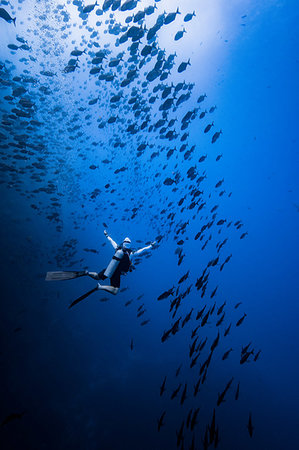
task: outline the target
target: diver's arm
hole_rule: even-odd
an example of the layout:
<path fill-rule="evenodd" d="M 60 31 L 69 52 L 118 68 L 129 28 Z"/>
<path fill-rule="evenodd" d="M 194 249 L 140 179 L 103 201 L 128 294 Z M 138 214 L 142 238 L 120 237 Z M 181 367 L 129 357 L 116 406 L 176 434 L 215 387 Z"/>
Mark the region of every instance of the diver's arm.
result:
<path fill-rule="evenodd" d="M 154 241 L 153 243 L 152 243 L 148 246 L 145 247 L 133 252 L 132 255 L 133 256 L 137 255 L 135 256 L 137 256 L 144 252 L 145 251 L 149 250 L 149 249 L 153 248 L 153 247 L 155 243 Z"/>
<path fill-rule="evenodd" d="M 104 233 L 107 238 L 110 242 L 114 249 L 117 249 L 118 246 L 116 242 L 109 236 L 106 230 L 104 230 Z"/>

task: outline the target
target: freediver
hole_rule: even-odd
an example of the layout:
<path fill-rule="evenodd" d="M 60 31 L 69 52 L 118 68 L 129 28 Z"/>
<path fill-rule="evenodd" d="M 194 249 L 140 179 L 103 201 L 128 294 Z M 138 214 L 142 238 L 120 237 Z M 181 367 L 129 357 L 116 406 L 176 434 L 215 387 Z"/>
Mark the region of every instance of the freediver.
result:
<path fill-rule="evenodd" d="M 98 273 L 96 272 L 89 272 L 88 270 L 80 271 L 65 271 L 47 272 L 46 279 L 48 281 L 68 280 L 85 276 L 89 276 L 96 280 L 101 280 L 110 279 L 110 285 L 103 285 L 98 283 L 96 287 L 91 290 L 74 301 L 69 307 L 73 306 L 97 290 L 103 290 L 115 295 L 118 293 L 120 286 L 120 279 L 121 275 L 125 274 L 132 269 L 132 257 L 137 256 L 150 249 L 155 245 L 155 241 L 144 247 L 135 251 L 131 250 L 131 240 L 127 236 L 119 246 L 108 234 L 106 230 L 103 231 L 105 235 L 113 247 L 115 252 L 107 268 Z"/>
<path fill-rule="evenodd" d="M 131 250 L 131 241 L 129 237 L 126 237 L 123 241 L 121 245 L 118 245 L 108 234 L 106 230 L 103 232 L 115 250 L 115 254 L 113 255 L 112 259 L 107 268 L 98 273 L 96 272 L 88 272 L 89 276 L 96 280 L 104 280 L 108 278 L 110 279 L 110 285 L 102 285 L 98 282 L 98 289 L 107 291 L 115 295 L 117 294 L 120 286 L 120 279 L 121 275 L 126 273 L 130 270 L 132 263 L 131 258 L 140 254 L 150 249 L 155 245 L 155 241 L 149 245 L 138 250 L 134 251 Z"/>

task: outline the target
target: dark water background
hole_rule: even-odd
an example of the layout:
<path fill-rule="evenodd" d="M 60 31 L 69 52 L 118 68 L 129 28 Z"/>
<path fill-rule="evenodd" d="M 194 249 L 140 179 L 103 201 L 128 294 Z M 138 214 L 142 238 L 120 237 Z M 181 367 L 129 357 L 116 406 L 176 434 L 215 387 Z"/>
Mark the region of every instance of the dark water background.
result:
<path fill-rule="evenodd" d="M 71 74 L 60 74 L 73 48 L 81 48 L 78 36 L 61 40 L 53 33 L 47 36 L 44 28 L 51 22 L 50 10 L 58 3 L 48 2 L 48 17 L 37 19 L 44 2 L 0 2 L 17 20 L 16 27 L 1 20 L 1 62 L 13 61 L 10 78 L 23 73 L 24 68 L 53 89 L 50 96 L 36 97 L 36 119 L 44 123 L 37 131 L 24 130 L 34 142 L 43 141 L 48 151 L 42 154 L 47 173 L 38 184 L 25 173 L 1 171 L 1 344 L 1 390 L 0 421 L 12 413 L 25 412 L 22 418 L 3 425 L 0 430 L 1 449 L 176 449 L 176 434 L 190 408 L 200 407 L 195 434 L 196 448 L 201 448 L 206 424 L 211 422 L 214 406 L 219 430 L 219 449 L 297 449 L 299 436 L 298 389 L 299 370 L 298 353 L 298 235 L 299 200 L 298 185 L 298 78 L 299 9 L 297 1 L 233 2 L 228 6 L 221 0 L 197 4 L 191 1 L 158 2 L 158 13 L 174 11 L 178 5 L 184 14 L 196 10 L 196 15 L 182 40 L 174 45 L 173 34 L 181 28 L 183 13 L 167 28 L 172 34 L 169 40 L 163 27 L 161 31 L 162 46 L 168 54 L 176 50 L 179 56 L 173 71 L 174 81 L 195 82 L 195 94 L 207 93 L 207 106 L 218 105 L 212 119 L 224 132 L 213 146 L 196 119 L 190 128 L 190 140 L 199 146 L 191 162 L 177 161 L 183 174 L 203 153 L 210 155 L 199 169 L 207 171 L 204 199 L 210 207 L 219 202 L 218 219 L 241 220 L 244 225 L 241 230 L 223 227 L 220 235 L 215 231 L 211 242 L 204 251 L 194 237 L 209 211 L 205 208 L 194 220 L 174 207 L 175 223 L 191 220 L 183 237 L 185 258 L 181 266 L 177 266 L 175 230 L 160 211 L 179 199 L 169 186 L 156 184 L 169 176 L 165 151 L 153 162 L 148 156 L 160 145 L 180 146 L 182 142 L 162 143 L 149 133 L 146 137 L 153 146 L 150 152 L 135 158 L 138 135 L 125 134 L 121 127 L 98 129 L 97 124 L 85 125 L 84 115 L 90 113 L 93 119 L 110 113 L 105 105 L 88 106 L 88 100 L 97 96 L 99 91 L 83 65 Z M 210 293 L 218 285 L 216 297 L 217 308 L 226 300 L 225 324 L 220 326 L 221 338 L 199 396 L 194 400 L 192 391 L 195 380 L 188 356 L 191 330 L 197 325 L 194 315 L 187 325 L 165 343 L 161 343 L 162 332 L 170 327 L 169 300 L 158 302 L 156 297 L 173 286 L 189 268 L 190 277 L 186 284 L 195 283 L 209 260 L 215 256 L 215 243 L 225 237 L 229 239 L 222 257 L 234 255 L 224 269 L 211 272 L 206 303 L 213 305 Z M 72 309 L 67 309 L 70 302 L 95 285 L 93 280 L 84 278 L 63 283 L 45 283 L 46 270 L 79 269 L 101 270 L 109 261 L 113 250 L 104 238 L 102 221 L 107 224 L 109 233 L 118 243 L 128 234 L 137 248 L 161 234 L 163 239 L 132 273 L 123 278 L 121 287 L 129 288 L 115 296 L 98 292 Z M 9 51 L 6 44 L 15 43 L 16 34 L 23 36 L 32 47 L 30 54 L 37 59 L 22 65 L 19 55 Z M 83 136 L 70 140 L 66 122 L 80 105 L 87 108 L 79 121 Z M 193 306 L 197 312 L 205 303 L 194 287 L 181 305 L 178 316 L 187 314 Z M 240 348 L 251 341 L 255 350 L 261 349 L 259 360 L 239 365 Z M 181 407 L 178 399 L 170 400 L 170 394 L 179 382 L 188 383 L 187 402 Z M 47 218 L 56 192 L 60 193 L 59 224 Z M 210 27 L 202 25 L 209 36 L 210 47 L 206 48 L 204 31 L 197 44 L 201 16 L 207 8 Z M 224 403 L 216 408 L 217 396 L 233 375 L 234 381 Z M 208 337 L 210 346 L 218 331 L 212 320 L 199 332 Z M 8 112 L 11 104 L 3 98 L 11 92 L 10 86 L 1 88 L 1 116 Z M 40 62 L 58 74 L 59 82 L 42 78 Z M 190 57 L 192 65 L 181 78 L 176 72 L 177 63 Z M 141 303 L 145 304 L 148 325 L 141 326 L 136 314 Z M 47 183 L 55 178 L 55 193 L 31 192 Z M 226 194 L 219 199 L 213 186 L 224 177 Z M 63 244 L 75 238 L 74 255 L 63 255 Z M 113 134 L 127 145 L 124 151 L 112 149 Z M 156 421 L 165 409 L 165 425 L 158 434 Z M 249 410 L 252 414 L 254 433 L 250 439 L 247 428 Z M 18 129 L 2 129 L 10 143 Z M 196 107 L 196 96 L 183 106 L 185 112 Z M 122 51 L 114 46 L 115 36 L 111 36 L 111 57 Z M 160 398 L 158 390 L 167 374 L 166 392 Z M 116 93 L 117 89 L 106 83 L 100 92 Z M 90 194 L 96 187 L 102 191 L 95 201 L 90 201 Z M 222 361 L 221 356 L 230 347 L 235 348 L 227 361 Z M 112 171 L 124 165 L 130 168 L 116 177 Z M 81 24 L 76 7 L 69 20 Z M 239 329 L 234 324 L 245 311 L 247 315 Z M 107 182 L 118 191 L 115 196 L 103 187 Z M 232 321 L 232 330 L 226 338 L 222 338 L 224 329 Z M 186 432 L 185 449 L 191 446 L 192 433 Z M 113 170 L 100 162 L 112 156 Z M 233 395 L 240 380 L 240 397 L 236 402 Z M 54 105 L 62 105 L 63 113 L 52 113 Z M 40 51 L 38 42 L 49 48 L 49 55 Z M 87 253 L 83 248 L 97 249 L 99 254 Z M 136 217 L 131 218 L 133 207 L 139 208 Z M 224 157 L 215 164 L 215 157 L 221 152 Z M 88 169 L 90 164 L 100 165 L 95 171 Z M 140 1 L 136 10 L 150 4 Z M 183 363 L 179 378 L 174 372 Z M 85 154 L 86 160 L 78 157 L 79 150 Z M 209 191 L 215 202 L 208 204 Z M 90 145 L 94 141 L 104 143 L 100 146 Z M 249 234 L 240 241 L 243 230 Z M 128 113 L 120 110 L 120 118 Z M 130 349 L 131 338 L 135 349 Z"/>

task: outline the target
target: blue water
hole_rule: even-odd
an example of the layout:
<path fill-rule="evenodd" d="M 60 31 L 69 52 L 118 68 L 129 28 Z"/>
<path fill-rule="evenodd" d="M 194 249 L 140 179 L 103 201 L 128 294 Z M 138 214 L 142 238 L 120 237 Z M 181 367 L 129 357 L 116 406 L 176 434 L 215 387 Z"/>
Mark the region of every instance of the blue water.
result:
<path fill-rule="evenodd" d="M 0 446 L 4 449 L 166 450 L 177 447 L 177 437 L 183 421 L 183 440 L 177 448 L 203 448 L 272 450 L 295 449 L 298 445 L 298 377 L 298 283 L 299 215 L 297 122 L 299 110 L 298 79 L 299 8 L 296 0 L 235 1 L 138 1 L 134 9 L 101 12 L 103 0 L 88 14 L 81 13 L 88 3 L 27 0 L 16 2 L 1 1 L 1 5 L 16 21 L 16 26 L 0 17 L 0 82 L 1 256 L 1 361 Z M 62 282 L 45 282 L 46 271 L 87 269 L 98 272 L 108 265 L 114 250 L 103 234 L 105 227 L 117 244 L 129 235 L 135 250 L 156 239 L 156 246 L 141 256 L 133 271 L 122 277 L 120 290 L 116 296 L 99 290 L 69 310 L 70 303 L 97 284 L 88 277 Z M 165 50 L 165 59 L 177 52 L 166 80 L 146 81 L 146 75 L 157 63 L 157 54 L 148 57 L 143 67 L 139 67 L 148 32 L 160 14 L 176 11 L 177 6 L 181 12 L 172 23 L 161 25 L 154 40 L 157 50 Z M 164 134 L 149 127 L 162 118 L 162 88 L 184 82 L 190 86 L 190 99 L 168 110 Z M 116 45 L 125 27 L 146 27 L 134 60 L 128 61 L 132 40 Z M 208 339 L 194 366 L 190 368 L 191 333 L 199 324 L 197 345 Z M 125 18 L 155 3 L 158 9 L 138 23 L 125 23 Z M 96 51 L 108 49 L 102 72 L 89 74 Z M 205 445 L 205 430 L 211 430 L 214 408 L 219 439 Z M 73 72 L 65 73 L 73 49 L 85 50 Z M 198 394 L 194 397 L 194 387 L 208 355 L 212 356 Z M 181 129 L 183 115 L 200 107 L 185 131 Z M 180 318 L 178 331 L 161 343 L 161 336 Z M 197 290 L 196 283 L 205 270 L 209 274 L 205 291 Z M 131 69 L 137 69 L 136 76 L 126 87 L 118 86 Z M 188 423 L 188 414 L 200 407 L 193 431 Z M 140 117 L 129 99 L 137 87 Z M 169 309 L 171 301 L 182 296 L 174 319 Z M 240 365 L 241 350 L 250 343 L 248 361 Z M 121 30 L 118 35 L 107 32 L 111 18 Z M 174 286 L 174 295 L 158 302 L 158 296 Z M 217 405 L 218 396 L 233 377 L 222 404 Z M 217 311 L 225 301 L 223 322 L 217 326 Z M 195 200 L 200 202 L 191 210 L 192 190 L 203 191 Z M 97 80 L 100 73 L 114 73 L 114 81 Z M 108 67 L 109 62 L 123 52 L 118 68 Z M 123 95 L 114 109 L 109 99 L 121 91 Z M 192 62 L 181 75 L 177 70 L 180 62 Z M 180 40 L 174 42 L 174 35 L 185 26 L 186 32 Z M 192 180 L 187 175 L 189 167 L 196 167 L 197 176 Z M 157 421 L 165 410 L 164 425 L 157 431 Z M 165 137 L 170 128 L 178 134 L 172 141 Z M 254 430 L 251 438 L 247 426 L 250 413 Z M 220 340 L 214 351 L 210 350 L 219 330 Z M 184 16 L 195 11 L 197 16 L 184 23 Z M 217 142 L 211 143 L 213 134 L 223 130 Z M 12 50 L 8 45 L 22 46 L 21 38 L 28 47 Z M 166 375 L 165 392 L 160 397 L 160 387 Z M 172 392 L 181 384 L 177 398 L 171 399 Z M 182 249 L 183 261 L 178 266 L 178 249 Z M 131 134 L 127 127 L 135 122 L 136 133 Z M 200 324 L 207 311 L 211 311 L 206 324 Z M 27 90 L 18 96 L 13 90 L 22 87 Z M 190 320 L 182 327 L 183 320 L 192 309 Z M 188 88 L 175 94 L 174 104 Z M 203 129 L 213 121 L 215 125 L 205 134 Z M 189 157 L 184 155 L 193 145 L 197 146 Z M 206 305 L 203 316 L 196 320 L 197 313 Z M 233 349 L 225 361 L 221 358 L 228 349 Z M 118 117 L 113 125 L 107 122 L 110 116 Z M 244 321 L 238 328 L 235 324 L 246 313 Z M 188 397 L 181 401 L 185 383 Z M 163 184 L 168 177 L 175 181 L 171 185 Z M 196 234 L 209 223 L 198 240 Z M 227 239 L 218 253 L 216 245 Z M 205 94 L 203 103 L 196 103 L 199 96 Z M 207 264 L 219 256 L 216 266 Z M 175 149 L 172 157 L 165 156 L 170 149 Z M 190 132 L 186 140 L 181 142 L 184 132 Z M 138 155 L 139 144 L 147 145 Z M 234 399 L 239 382 L 239 399 Z M 211 209 L 218 204 L 215 218 Z M 169 120 L 178 118 L 168 129 Z M 188 279 L 178 282 L 189 271 Z M 228 336 L 223 334 L 231 322 Z M 157 94 L 154 104 L 148 99 Z M 198 115 L 207 109 L 204 119 Z M 225 179 L 218 189 L 215 184 Z"/>

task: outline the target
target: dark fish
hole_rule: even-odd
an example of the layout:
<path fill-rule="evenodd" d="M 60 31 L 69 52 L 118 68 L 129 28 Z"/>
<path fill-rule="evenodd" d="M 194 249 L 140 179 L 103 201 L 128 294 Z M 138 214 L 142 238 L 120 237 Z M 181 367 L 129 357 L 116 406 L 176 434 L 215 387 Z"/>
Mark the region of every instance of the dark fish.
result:
<path fill-rule="evenodd" d="M 248 236 L 248 232 L 243 233 L 240 237 L 240 239 L 244 239 L 247 234 Z"/>
<path fill-rule="evenodd" d="M 198 99 L 197 102 L 198 103 L 199 103 L 203 102 L 206 97 L 207 97 L 206 94 L 201 95 Z"/>
<path fill-rule="evenodd" d="M 17 50 L 19 47 L 17 45 L 13 44 L 8 44 L 8 46 L 7 47 L 12 50 Z"/>
<path fill-rule="evenodd" d="M 186 383 L 180 400 L 180 404 L 182 405 L 186 399 L 187 398 L 186 393 L 187 389 L 187 385 Z"/>
<path fill-rule="evenodd" d="M 221 314 L 223 310 L 225 305 L 226 305 L 226 300 L 219 308 L 217 312 L 217 315 L 220 315 Z"/>
<path fill-rule="evenodd" d="M 198 353 L 192 360 L 190 364 L 190 368 L 194 367 L 196 363 L 198 358 L 200 355 L 200 353 Z"/>
<path fill-rule="evenodd" d="M 261 350 L 259 350 L 254 357 L 254 361 L 258 361 L 257 360 L 261 352 Z"/>
<path fill-rule="evenodd" d="M 147 319 L 143 321 L 139 324 L 142 326 L 143 326 L 150 322 L 150 319 Z"/>
<path fill-rule="evenodd" d="M 162 394 L 163 394 L 165 390 L 165 386 L 166 380 L 167 377 L 165 375 L 165 377 L 160 388 L 160 396 L 162 396 Z"/>
<path fill-rule="evenodd" d="M 208 450 L 209 444 L 209 430 L 207 425 L 205 431 L 204 440 L 202 442 L 204 450 Z"/>
<path fill-rule="evenodd" d="M 18 413 L 12 413 L 5 417 L 6 418 L 2 421 L 1 426 L 3 426 L 14 420 L 18 419 L 20 420 L 23 416 L 25 414 L 25 410 L 24 412 Z"/>
<path fill-rule="evenodd" d="M 195 11 L 193 13 L 189 13 L 185 15 L 184 20 L 184 22 L 188 22 L 189 21 L 194 17 L 196 16 Z"/>
<path fill-rule="evenodd" d="M 13 22 L 15 26 L 16 24 L 16 18 L 12 18 L 9 14 L 4 8 L 0 8 L 0 17 L 4 19 L 5 21 L 9 23 Z"/>
<path fill-rule="evenodd" d="M 233 349 L 232 348 L 228 350 L 227 350 L 222 357 L 222 360 L 224 360 L 228 358 L 229 354 Z"/>
<path fill-rule="evenodd" d="M 144 11 L 146 15 L 150 15 L 154 13 L 155 9 L 157 9 L 157 6 L 155 5 L 153 6 L 149 6 L 144 9 Z"/>
<path fill-rule="evenodd" d="M 134 347 L 133 343 L 133 339 L 131 339 L 130 348 L 132 351 Z"/>
<path fill-rule="evenodd" d="M 73 50 L 71 53 L 72 56 L 81 56 L 84 52 L 85 54 L 85 50 L 82 51 L 78 50 Z"/>
<path fill-rule="evenodd" d="M 209 433 L 210 443 L 211 445 L 215 438 L 216 427 L 215 412 L 215 407 L 213 411 L 213 416 L 212 420 L 211 425 L 209 428 Z"/>
<path fill-rule="evenodd" d="M 177 32 L 174 38 L 175 42 L 176 41 L 180 40 L 183 36 L 183 35 L 186 31 L 184 27 L 183 30 Z"/>
<path fill-rule="evenodd" d="M 215 188 L 218 188 L 223 184 L 224 180 L 223 178 L 222 180 L 218 181 L 215 186 Z"/>
<path fill-rule="evenodd" d="M 225 316 L 225 312 L 224 312 L 217 322 L 216 324 L 217 328 L 223 321 Z"/>
<path fill-rule="evenodd" d="M 221 130 L 218 132 L 214 133 L 214 134 L 211 141 L 212 145 L 214 143 L 219 139 L 220 135 L 221 133 L 222 135 L 222 130 Z"/>
<path fill-rule="evenodd" d="M 233 380 L 233 378 L 231 378 L 231 379 L 227 384 L 224 390 L 221 394 L 218 394 L 217 406 L 218 406 L 223 402 L 225 401 L 224 398 L 227 392 L 230 387 Z"/>
<path fill-rule="evenodd" d="M 214 124 L 214 122 L 212 122 L 212 123 L 207 125 L 204 130 L 204 133 L 208 133 Z"/>
<path fill-rule="evenodd" d="M 164 331 L 164 332 L 161 338 L 161 342 L 165 342 L 170 336 L 172 330 L 170 329 L 171 330 Z"/>
<path fill-rule="evenodd" d="M 192 413 L 192 410 L 193 412 L 192 407 L 188 414 L 186 422 L 186 428 L 189 428 L 190 423 L 191 419 Z"/>
<path fill-rule="evenodd" d="M 217 336 L 218 337 L 216 337 L 211 346 L 211 352 L 213 352 L 217 345 L 218 345 L 220 337 L 219 332 L 219 330 Z"/>
<path fill-rule="evenodd" d="M 174 390 L 171 396 L 171 399 L 174 399 L 177 395 L 181 387 L 181 382 L 178 387 Z"/>
<path fill-rule="evenodd" d="M 158 421 L 158 431 L 160 431 L 161 427 L 164 425 L 163 420 L 165 416 L 166 412 L 165 410 L 160 417 Z"/>
<path fill-rule="evenodd" d="M 176 372 L 175 376 L 176 374 L 176 378 L 179 374 L 182 366 L 182 364 L 177 368 Z"/>
<path fill-rule="evenodd" d="M 245 354 L 248 350 L 251 344 L 251 342 L 244 347 L 242 347 L 241 354 L 241 355 Z"/>
<path fill-rule="evenodd" d="M 159 299 L 159 301 L 167 298 L 171 295 L 173 295 L 173 293 L 174 287 L 173 287 L 167 291 L 163 292 L 157 299 L 158 301 Z"/>
<path fill-rule="evenodd" d="M 240 326 L 244 320 L 246 316 L 246 313 L 244 313 L 244 315 L 237 321 L 236 326 Z"/>
<path fill-rule="evenodd" d="M 191 419 L 191 421 L 190 428 L 192 432 L 194 428 L 197 423 L 198 423 L 196 419 L 197 419 L 198 411 L 199 413 L 200 408 L 196 408 Z"/>
<path fill-rule="evenodd" d="M 240 363 L 241 365 L 245 363 L 248 359 L 251 354 L 254 354 L 254 351 L 253 350 L 249 352 L 245 352 L 242 357 L 241 356 Z"/>
<path fill-rule="evenodd" d="M 163 184 L 168 186 L 173 184 L 175 181 L 172 179 L 168 177 L 168 178 L 165 179 L 163 183 Z"/>
<path fill-rule="evenodd" d="M 190 65 L 191 65 L 190 60 L 190 58 L 187 62 L 183 62 L 179 65 L 178 69 L 178 73 L 181 73 L 186 70 L 187 66 Z"/>
<path fill-rule="evenodd" d="M 164 24 L 166 25 L 169 24 L 175 20 L 177 14 L 182 14 L 179 12 L 179 8 L 177 8 L 177 11 L 172 13 L 167 14 L 167 15 L 164 20 Z"/>
<path fill-rule="evenodd" d="M 89 13 L 94 9 L 97 4 L 97 0 L 95 3 L 96 4 L 87 5 L 87 6 L 83 8 L 83 12 L 84 14 Z"/>
<path fill-rule="evenodd" d="M 206 305 L 197 313 L 196 320 L 199 320 L 201 318 L 204 311 L 206 307 Z"/>
<path fill-rule="evenodd" d="M 177 439 L 177 447 L 179 447 L 182 442 L 183 444 L 184 437 L 183 435 L 184 421 L 183 421 L 180 428 L 179 432 L 176 431 Z"/>
<path fill-rule="evenodd" d="M 250 437 L 254 436 L 253 435 L 253 431 L 254 427 L 253 428 L 252 422 L 251 411 L 249 414 L 249 418 L 247 426 Z"/>
<path fill-rule="evenodd" d="M 194 387 L 194 396 L 196 396 L 199 390 L 199 387 L 201 383 L 201 378 L 199 378 L 195 386 Z"/>
<path fill-rule="evenodd" d="M 180 279 L 178 282 L 178 284 L 180 284 L 188 278 L 189 274 L 190 271 L 188 270 Z"/>
<path fill-rule="evenodd" d="M 235 400 L 238 400 L 239 396 L 239 389 L 240 383 L 239 381 L 237 388 L 235 396 Z"/>
<path fill-rule="evenodd" d="M 235 306 L 234 308 L 237 309 L 242 303 L 243 302 L 238 302 Z"/>

